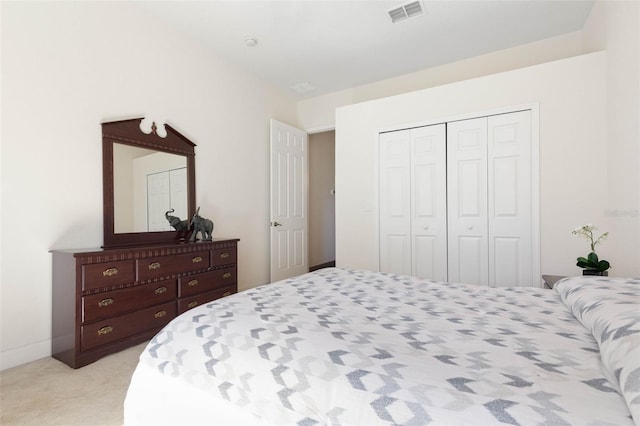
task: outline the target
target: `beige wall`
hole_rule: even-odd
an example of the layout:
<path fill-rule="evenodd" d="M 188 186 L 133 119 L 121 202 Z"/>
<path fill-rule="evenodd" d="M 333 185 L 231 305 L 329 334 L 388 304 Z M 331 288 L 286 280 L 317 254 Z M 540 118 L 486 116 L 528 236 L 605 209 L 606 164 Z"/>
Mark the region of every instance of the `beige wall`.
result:
<path fill-rule="evenodd" d="M 586 50 L 605 50 L 607 54 L 606 81 L 607 91 L 605 103 L 606 107 L 607 130 L 605 135 L 606 151 L 592 153 L 600 159 L 598 167 L 607 169 L 608 195 L 606 201 L 601 207 L 604 211 L 605 219 L 597 224 L 603 229 L 610 232 L 608 241 L 604 244 L 602 249 L 607 251 L 607 258 L 612 264 L 611 275 L 640 277 L 640 1 L 609 1 L 596 3 L 584 28 L 584 42 Z"/>
<path fill-rule="evenodd" d="M 267 282 L 269 278 L 269 171 L 269 118 L 296 124 L 295 100 L 214 56 L 209 50 L 124 2 L 1 2 L 2 78 L 1 86 L 2 130 L 2 231 L 0 339 L 2 368 L 50 355 L 51 317 L 51 248 L 99 247 L 102 243 L 102 210 L 101 122 L 147 115 L 159 122 L 166 121 L 197 144 L 196 153 L 197 202 L 203 215 L 215 221 L 215 236 L 239 237 L 239 283 L 241 290 Z"/>
<path fill-rule="evenodd" d="M 335 187 L 335 131 L 328 131 L 309 135 L 309 266 L 311 267 L 327 263 L 335 260 L 335 196 L 332 192 Z"/>
<path fill-rule="evenodd" d="M 299 123 L 306 130 L 335 128 L 335 109 L 339 107 L 414 91 L 519 68 L 573 56 L 583 53 L 582 44 L 582 33 L 579 31 L 471 58 L 437 67 L 435 67 L 369 84 L 300 101 L 298 105 Z"/>
<path fill-rule="evenodd" d="M 573 228 L 586 221 L 601 223 L 604 219 L 603 207 L 592 198 L 607 200 L 606 168 L 600 167 L 600 158 L 591 153 L 606 151 L 605 84 L 605 54 L 594 53 L 493 75 L 339 108 L 336 113 L 336 265 L 378 270 L 377 215 L 377 134 L 382 130 L 440 122 L 475 114 L 480 115 L 512 106 L 539 105 L 539 136 L 541 267 L 542 273 L 563 275 L 576 274 L 575 259 L 584 250 L 570 233 Z M 589 187 L 590 196 L 575 196 Z"/>

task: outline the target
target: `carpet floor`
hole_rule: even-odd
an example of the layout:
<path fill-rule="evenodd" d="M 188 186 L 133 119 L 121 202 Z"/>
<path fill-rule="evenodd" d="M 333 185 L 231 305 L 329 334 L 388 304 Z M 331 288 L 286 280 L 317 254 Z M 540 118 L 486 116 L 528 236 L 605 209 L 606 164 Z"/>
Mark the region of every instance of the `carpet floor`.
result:
<path fill-rule="evenodd" d="M 133 371 L 146 344 L 144 343 L 106 357 L 79 369 L 73 369 L 53 358 L 46 358 L 0 372 L 0 424 L 4 426 L 13 425 L 59 425 L 64 426 L 87 425 L 123 425 L 123 404 Z"/>

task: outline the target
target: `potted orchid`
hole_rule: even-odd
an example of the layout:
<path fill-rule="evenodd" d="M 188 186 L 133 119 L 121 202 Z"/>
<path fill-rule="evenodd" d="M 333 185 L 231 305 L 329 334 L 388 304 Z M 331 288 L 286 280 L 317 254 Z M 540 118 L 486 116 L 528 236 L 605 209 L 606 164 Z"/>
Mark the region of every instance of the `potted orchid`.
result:
<path fill-rule="evenodd" d="M 597 239 L 594 235 L 594 231 L 598 228 L 590 224 L 586 224 L 571 231 L 574 236 L 588 240 L 590 244 L 590 252 L 585 259 L 585 257 L 577 257 L 577 266 L 583 269 L 583 275 L 595 275 L 608 276 L 608 270 L 611 267 L 608 261 L 599 259 L 595 251 L 596 246 L 607 238 L 609 232 L 604 232 Z"/>

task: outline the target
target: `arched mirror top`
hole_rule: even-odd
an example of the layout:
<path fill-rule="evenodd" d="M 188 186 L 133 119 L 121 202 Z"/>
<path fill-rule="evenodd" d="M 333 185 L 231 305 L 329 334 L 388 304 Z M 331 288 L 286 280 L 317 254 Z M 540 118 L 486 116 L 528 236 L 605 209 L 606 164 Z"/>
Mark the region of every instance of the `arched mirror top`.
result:
<path fill-rule="evenodd" d="M 159 124 L 140 118 L 102 123 L 103 153 L 104 242 L 103 247 L 109 248 L 139 245 L 176 243 L 184 241 L 186 235 L 175 230 L 168 221 L 168 215 L 187 220 L 195 213 L 195 144 L 168 124 Z"/>

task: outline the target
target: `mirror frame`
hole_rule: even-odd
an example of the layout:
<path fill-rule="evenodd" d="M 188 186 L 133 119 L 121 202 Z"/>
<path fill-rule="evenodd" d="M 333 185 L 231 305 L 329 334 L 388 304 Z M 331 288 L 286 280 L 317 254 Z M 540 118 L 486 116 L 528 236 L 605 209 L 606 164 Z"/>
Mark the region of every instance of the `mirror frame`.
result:
<path fill-rule="evenodd" d="M 152 124 L 151 131 L 148 135 L 141 130 L 140 125 L 144 118 L 131 119 L 101 123 L 102 129 L 103 159 L 103 213 L 104 239 L 103 248 L 113 248 L 140 245 L 165 244 L 184 242 L 186 238 L 177 231 L 118 233 L 114 233 L 114 189 L 113 144 L 118 143 L 186 156 L 187 164 L 187 197 L 188 215 L 187 220 L 195 213 L 195 144 L 169 125 L 165 123 L 166 136 L 162 137 L 158 134 L 155 122 Z"/>

